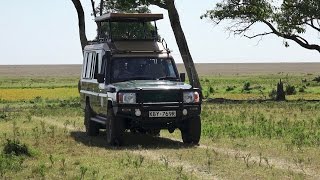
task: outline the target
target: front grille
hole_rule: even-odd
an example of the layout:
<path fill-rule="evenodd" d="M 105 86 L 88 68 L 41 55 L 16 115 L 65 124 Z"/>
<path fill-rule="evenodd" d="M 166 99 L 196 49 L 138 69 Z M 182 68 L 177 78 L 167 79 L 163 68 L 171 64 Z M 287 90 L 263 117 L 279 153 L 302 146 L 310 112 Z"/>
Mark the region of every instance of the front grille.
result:
<path fill-rule="evenodd" d="M 162 91 L 143 91 L 138 93 L 137 102 L 140 103 L 151 103 L 168 102 L 181 102 L 181 97 L 182 97 L 180 92 L 176 90 L 166 90 Z"/>

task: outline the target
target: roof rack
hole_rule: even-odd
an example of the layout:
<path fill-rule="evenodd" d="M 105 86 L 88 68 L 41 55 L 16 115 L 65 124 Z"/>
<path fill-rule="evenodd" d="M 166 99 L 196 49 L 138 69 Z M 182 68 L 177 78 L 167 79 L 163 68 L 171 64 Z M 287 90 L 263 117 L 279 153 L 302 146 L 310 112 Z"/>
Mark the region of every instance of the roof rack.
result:
<path fill-rule="evenodd" d="M 143 13 L 108 13 L 101 16 L 95 18 L 95 21 L 98 22 L 108 22 L 106 21 L 113 22 L 122 22 L 143 21 L 141 22 L 156 21 L 162 19 L 163 19 L 163 14 L 159 14 Z"/>

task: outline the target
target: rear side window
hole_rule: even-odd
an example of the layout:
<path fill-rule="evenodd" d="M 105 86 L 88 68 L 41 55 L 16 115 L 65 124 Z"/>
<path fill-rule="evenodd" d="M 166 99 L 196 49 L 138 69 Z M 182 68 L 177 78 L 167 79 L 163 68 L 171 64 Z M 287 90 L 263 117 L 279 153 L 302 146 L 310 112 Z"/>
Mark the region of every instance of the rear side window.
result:
<path fill-rule="evenodd" d="M 97 79 L 97 74 L 100 73 L 100 67 L 102 67 L 98 64 L 101 64 L 99 57 L 99 53 L 96 53 L 95 57 L 95 61 L 94 74 L 94 79 Z"/>
<path fill-rule="evenodd" d="M 86 78 L 87 67 L 88 61 L 89 53 L 85 53 L 83 64 L 82 78 Z"/>

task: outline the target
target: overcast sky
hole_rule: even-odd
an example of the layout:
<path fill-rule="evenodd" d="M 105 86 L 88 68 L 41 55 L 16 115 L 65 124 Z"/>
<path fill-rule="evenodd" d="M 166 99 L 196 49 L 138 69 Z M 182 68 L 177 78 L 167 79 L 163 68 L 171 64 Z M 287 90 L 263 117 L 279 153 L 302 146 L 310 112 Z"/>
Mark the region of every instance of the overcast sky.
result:
<path fill-rule="evenodd" d="M 82 61 L 81 56 L 82 56 L 78 33 L 77 19 L 77 15 L 71 0 L 20 0 L 16 1 L 0 1 L 0 64 L 80 64 Z M 230 36 L 223 25 L 216 26 L 208 20 L 201 20 L 200 17 L 207 9 L 213 8 L 217 0 L 206 0 L 196 1 L 176 0 L 176 5 L 180 14 L 181 22 L 195 63 L 234 63 L 257 62 L 318 62 L 320 59 L 319 53 L 315 51 L 306 50 L 292 42 L 289 48 L 283 47 L 283 39 L 273 36 L 269 36 L 262 39 L 249 40 L 244 37 Z M 166 12 L 156 7 L 150 7 L 154 13 L 165 13 L 165 19 L 158 22 L 159 33 L 165 38 L 177 62 L 182 62 Z M 96 32 L 96 26 L 91 15 L 91 7 L 90 0 L 81 0 L 85 9 L 87 34 L 88 39 L 94 39 Z M 320 44 L 318 34 L 306 34 L 316 43 Z M 254 29 L 255 32 L 264 32 L 264 27 L 262 25 Z"/>

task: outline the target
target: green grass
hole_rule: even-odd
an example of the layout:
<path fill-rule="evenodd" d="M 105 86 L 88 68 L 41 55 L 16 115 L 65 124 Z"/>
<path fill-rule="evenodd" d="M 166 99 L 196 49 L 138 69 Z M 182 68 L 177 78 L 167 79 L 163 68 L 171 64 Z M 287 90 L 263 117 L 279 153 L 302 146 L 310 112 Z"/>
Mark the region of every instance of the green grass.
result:
<path fill-rule="evenodd" d="M 201 77 L 201 83 L 203 87 L 203 93 L 206 98 L 217 98 L 242 99 L 269 99 L 269 94 L 276 86 L 280 79 L 281 79 L 285 86 L 290 85 L 295 86 L 297 94 L 288 97 L 289 100 L 305 99 L 308 100 L 315 99 L 320 100 L 320 83 L 312 81 L 316 75 L 286 75 L 278 74 L 276 75 L 263 75 L 257 76 L 249 75 L 245 76 L 241 75 L 235 76 L 228 76 L 206 77 Z M 250 90 L 243 90 L 244 85 L 246 82 L 250 82 Z M 303 88 L 305 92 L 298 92 L 299 88 Z"/>
<path fill-rule="evenodd" d="M 252 161 L 246 162 L 244 158 L 217 152 L 202 148 L 188 147 L 179 142 L 164 138 L 158 138 L 127 134 L 126 146 L 121 148 L 114 148 L 106 145 L 104 130 L 98 137 L 87 137 L 83 131 L 83 113 L 80 107 L 79 98 L 76 93 L 66 97 L 52 98 L 51 99 L 39 97 L 23 100 L 0 100 L 0 179 L 134 179 L 203 179 L 202 174 L 215 176 L 227 179 L 316 179 L 314 177 L 288 169 L 278 169 L 271 166 L 260 166 Z M 286 96 L 289 101 L 281 102 L 267 101 L 263 102 L 253 101 L 226 102 L 214 103 L 209 101 L 204 103 L 202 109 L 202 132 L 201 143 L 208 146 L 248 152 L 253 156 L 262 156 L 266 158 L 283 159 L 302 169 L 312 169 L 315 173 L 320 174 L 320 156 L 318 151 L 320 144 L 320 102 L 307 100 L 320 100 L 320 84 L 312 81 L 315 75 L 279 75 L 245 76 L 229 76 L 201 77 L 205 98 L 221 98 L 247 100 L 268 99 L 268 94 L 276 85 L 280 78 L 285 82 L 296 87 L 297 93 L 291 96 Z M 53 89 L 58 88 L 73 89 L 77 88 L 77 78 L 69 77 L 60 78 L 12 78 L 0 79 L 0 93 L 8 90 L 37 88 L 44 89 Z M 8 139 L 19 141 L 30 149 L 32 156 L 23 156 L 7 155 L 2 152 Z M 180 133 L 177 129 L 172 135 L 163 130 L 160 136 L 180 139 Z M 244 82 L 250 82 L 249 90 L 243 90 Z M 302 86 L 306 87 L 304 93 L 297 90 Z"/>

